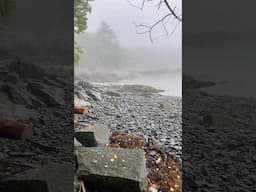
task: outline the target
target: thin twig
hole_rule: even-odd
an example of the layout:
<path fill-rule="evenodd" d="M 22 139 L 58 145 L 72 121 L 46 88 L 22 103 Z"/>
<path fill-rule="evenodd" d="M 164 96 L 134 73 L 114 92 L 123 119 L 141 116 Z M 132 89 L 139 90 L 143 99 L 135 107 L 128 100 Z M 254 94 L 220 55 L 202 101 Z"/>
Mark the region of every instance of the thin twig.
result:
<path fill-rule="evenodd" d="M 158 4 L 154 6 L 158 7 L 156 8 L 159 10 L 163 4 L 166 6 L 169 11 L 170 12 L 155 22 L 151 25 L 147 24 L 138 24 L 140 25 L 135 24 L 136 28 L 136 33 L 141 35 L 146 34 L 148 33 L 149 35 L 150 40 L 153 44 L 154 40 L 155 40 L 163 36 L 164 36 L 167 38 L 173 34 L 176 30 L 179 23 L 180 22 L 182 22 L 181 16 L 177 15 L 176 11 L 176 7 L 171 7 L 167 0 L 159 0 Z M 172 17 L 178 21 L 171 33 L 169 33 L 168 29 L 167 31 L 166 22 Z M 160 35 L 156 38 L 153 38 L 153 30 L 161 23 L 165 34 Z M 143 0 L 140 6 L 138 6 L 132 3 L 128 0 L 127 0 L 130 5 L 141 10 L 143 10 L 145 5 L 146 0 Z"/>
<path fill-rule="evenodd" d="M 136 8 L 141 10 L 141 12 L 144 8 L 144 7 L 146 0 L 143 0 L 140 6 L 138 6 L 132 3 L 128 0 L 126 1 L 132 6 Z"/>
<path fill-rule="evenodd" d="M 160 10 L 161 6 L 164 2 L 163 0 L 160 0 L 158 4 L 156 5 L 158 10 Z"/>
<path fill-rule="evenodd" d="M 138 34 L 144 34 L 149 33 L 150 41 L 153 43 L 154 40 L 152 36 L 152 32 L 157 25 L 162 22 L 167 18 L 171 16 L 171 14 L 166 14 L 168 15 L 163 16 L 161 19 L 157 20 L 154 24 L 150 26 L 151 25 L 142 24 L 136 25 L 137 33 Z M 145 28 L 145 31 L 139 32 L 138 31 L 139 28 Z"/>

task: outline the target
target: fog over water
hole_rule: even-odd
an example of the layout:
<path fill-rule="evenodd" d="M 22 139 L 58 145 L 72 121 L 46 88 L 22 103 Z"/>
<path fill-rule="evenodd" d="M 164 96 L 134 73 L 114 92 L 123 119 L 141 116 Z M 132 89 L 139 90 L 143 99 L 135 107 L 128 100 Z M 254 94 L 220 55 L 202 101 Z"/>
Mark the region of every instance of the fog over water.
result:
<path fill-rule="evenodd" d="M 166 28 L 170 35 L 166 38 L 164 35 L 165 31 L 161 23 L 152 33 L 154 43 L 151 42 L 148 34 L 140 35 L 136 33 L 136 28 L 135 24 L 146 24 L 151 25 L 156 21 L 168 13 L 168 9 L 163 6 L 158 10 L 156 6 L 156 1 L 146 3 L 143 11 L 132 6 L 125 0 L 115 0 L 101 1 L 99 0 L 91 2 L 92 11 L 88 18 L 88 28 L 86 33 L 78 37 L 79 42 L 84 49 L 85 54 L 83 54 L 81 61 L 76 70 L 77 71 L 91 74 L 96 73 L 117 74 L 122 77 L 119 81 L 115 81 L 110 83 L 132 83 L 150 85 L 166 90 L 165 94 L 177 96 L 181 96 L 182 83 L 181 79 L 182 67 L 182 25 L 176 20 L 172 18 L 165 22 Z M 102 25 L 104 21 L 114 33 L 116 38 L 115 42 L 115 46 L 110 48 L 106 47 L 109 51 L 104 50 L 104 44 L 96 35 Z M 181 0 L 170 1 L 171 6 L 176 7 L 177 12 L 181 15 Z M 134 4 L 139 5 L 139 1 L 131 1 Z"/>

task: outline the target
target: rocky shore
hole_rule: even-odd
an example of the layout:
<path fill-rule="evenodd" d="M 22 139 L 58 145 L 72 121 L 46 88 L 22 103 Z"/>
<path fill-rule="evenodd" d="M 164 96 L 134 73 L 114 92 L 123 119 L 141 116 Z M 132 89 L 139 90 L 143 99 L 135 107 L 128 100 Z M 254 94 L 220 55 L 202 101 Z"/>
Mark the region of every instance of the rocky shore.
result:
<path fill-rule="evenodd" d="M 183 173 L 184 183 L 183 190 L 188 191 L 193 189 L 193 191 L 253 191 L 256 182 L 255 171 L 256 156 L 255 143 L 256 139 L 255 122 L 255 110 L 256 102 L 255 98 L 246 98 L 226 96 L 221 96 L 208 94 L 199 90 L 186 90 L 183 99 L 183 131 L 182 135 L 183 141 Z"/>
<path fill-rule="evenodd" d="M 161 91 L 149 86 L 138 85 L 110 86 L 105 86 L 93 85 L 83 80 L 77 80 L 75 83 L 75 150 L 77 165 L 76 173 L 77 177 L 77 183 L 75 191 L 85 188 L 88 191 L 127 191 L 132 186 L 133 190 L 137 192 L 165 192 L 169 191 L 180 192 L 181 186 L 181 98 L 161 95 Z M 122 182 L 127 184 L 120 185 Z"/>
<path fill-rule="evenodd" d="M 6 137 L 1 131 L 0 144 L 0 187 L 3 185 L 1 181 L 13 175 L 22 173 L 25 171 L 51 164 L 63 164 L 67 163 L 72 166 L 74 162 L 73 153 L 73 119 L 73 106 L 71 101 L 73 100 L 73 89 L 72 80 L 67 80 L 69 70 L 66 71 L 62 70 L 44 69 L 33 63 L 19 59 L 8 59 L 0 61 L 1 65 L 0 70 L 0 117 L 1 123 L 7 120 L 16 125 L 7 129 L 15 129 L 21 123 L 32 126 L 31 137 L 27 138 L 15 138 Z M 0 128 L 3 130 L 3 123 Z M 1 187 L 0 191 L 4 191 Z M 29 178 L 23 178 L 29 180 Z"/>
<path fill-rule="evenodd" d="M 93 102 L 92 109 L 92 114 L 94 118 L 89 119 L 85 118 L 83 124 L 101 123 L 107 125 L 112 131 L 119 131 L 130 134 L 134 134 L 138 136 L 142 136 L 146 138 L 152 138 L 164 145 L 169 152 L 174 153 L 181 158 L 182 144 L 181 138 L 182 128 L 182 101 L 180 97 L 165 96 L 158 94 L 153 88 L 146 86 L 133 85 L 128 88 L 127 86 L 97 86 L 97 91 L 101 93 L 101 97 L 97 100 Z"/>

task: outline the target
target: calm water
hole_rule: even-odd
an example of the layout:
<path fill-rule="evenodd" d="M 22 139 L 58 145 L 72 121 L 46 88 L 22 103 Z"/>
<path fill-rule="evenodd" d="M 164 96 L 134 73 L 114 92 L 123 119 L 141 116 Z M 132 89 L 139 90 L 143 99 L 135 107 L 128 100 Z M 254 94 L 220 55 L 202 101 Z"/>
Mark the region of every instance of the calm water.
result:
<path fill-rule="evenodd" d="M 164 91 L 160 93 L 163 95 L 173 96 L 182 97 L 182 79 L 181 72 L 171 72 L 169 73 L 159 74 L 141 75 L 137 75 L 136 77 L 124 79 L 120 81 L 116 82 L 106 83 L 97 83 L 95 84 L 108 85 L 118 85 L 131 84 L 135 84 L 146 85 L 154 87 Z"/>
<path fill-rule="evenodd" d="M 182 95 L 182 80 L 181 73 L 175 72 L 177 73 L 167 73 L 159 75 L 154 75 L 140 76 L 132 79 L 124 80 L 118 83 L 125 84 L 138 84 L 152 86 L 161 90 L 163 90 L 165 91 L 160 94 L 172 96 L 176 96 L 181 97 Z"/>

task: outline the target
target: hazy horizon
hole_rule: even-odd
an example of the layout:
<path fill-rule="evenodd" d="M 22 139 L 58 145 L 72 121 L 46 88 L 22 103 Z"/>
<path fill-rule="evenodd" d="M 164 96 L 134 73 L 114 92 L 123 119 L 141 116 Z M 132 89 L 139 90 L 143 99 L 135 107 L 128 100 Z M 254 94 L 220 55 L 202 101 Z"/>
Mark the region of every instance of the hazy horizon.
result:
<path fill-rule="evenodd" d="M 102 1 L 94 1 L 90 2 L 92 10 L 90 14 L 88 14 L 88 27 L 85 33 L 79 36 L 78 39 L 80 42 L 81 46 L 85 48 L 85 52 L 78 67 L 80 72 L 96 71 L 104 73 L 118 72 L 153 71 L 157 71 L 165 69 L 172 71 L 169 76 L 165 76 L 166 81 L 165 85 L 178 84 L 174 87 L 180 87 L 177 95 L 181 95 L 182 57 L 182 24 L 172 17 L 165 23 L 168 31 L 171 35 L 167 38 L 164 36 L 165 32 L 162 23 L 152 32 L 153 39 L 158 38 L 152 42 L 150 41 L 149 34 L 140 35 L 136 33 L 136 28 L 135 24 L 146 24 L 151 25 L 158 20 L 170 12 L 164 5 L 158 10 L 154 1 L 146 2 L 143 11 L 130 5 L 127 0 L 109 0 L 107 4 Z M 120 63 L 117 63 L 117 57 L 104 54 L 98 49 L 102 49 L 101 41 L 91 35 L 96 34 L 103 22 L 107 23 L 112 31 L 116 34 L 117 44 L 124 54 L 129 55 L 124 60 L 126 62 L 122 62 L 122 56 L 120 56 Z M 181 1 L 176 0 L 170 2 L 172 7 L 176 7 L 177 14 L 181 15 Z M 134 4 L 141 2 L 135 1 L 129 1 Z M 90 60 L 90 56 L 95 59 Z M 172 75 L 174 71 L 177 75 Z M 94 67 L 94 71 L 90 69 Z"/>

